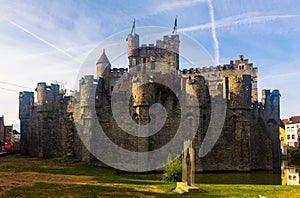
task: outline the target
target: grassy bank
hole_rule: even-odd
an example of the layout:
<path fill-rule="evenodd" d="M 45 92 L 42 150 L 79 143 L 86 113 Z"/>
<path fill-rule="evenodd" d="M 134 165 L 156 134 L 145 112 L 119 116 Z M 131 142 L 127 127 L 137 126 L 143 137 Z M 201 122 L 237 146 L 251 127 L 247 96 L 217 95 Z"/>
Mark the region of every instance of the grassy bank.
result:
<path fill-rule="evenodd" d="M 182 197 L 171 190 L 175 188 L 176 184 L 172 183 L 155 180 L 150 180 L 131 178 L 124 176 L 117 175 L 115 170 L 111 169 L 96 167 L 84 164 L 62 165 L 40 160 L 35 158 L 28 158 L 17 155 L 0 157 L 0 177 L 1 181 L 0 188 L 0 197 L 110 197 Z M 300 186 L 260 185 L 227 185 L 205 184 L 198 184 L 196 185 L 209 193 L 201 194 L 201 197 L 258 197 L 260 194 L 269 197 L 300 197 Z"/>

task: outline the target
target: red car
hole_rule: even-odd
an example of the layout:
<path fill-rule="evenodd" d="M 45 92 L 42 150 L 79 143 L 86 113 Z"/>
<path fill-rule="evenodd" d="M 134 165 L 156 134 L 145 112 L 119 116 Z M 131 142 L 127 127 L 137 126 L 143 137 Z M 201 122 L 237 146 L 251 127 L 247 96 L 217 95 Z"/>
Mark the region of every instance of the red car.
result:
<path fill-rule="evenodd" d="M 4 148 L 5 149 L 12 149 L 12 148 L 11 144 L 5 143 Z"/>

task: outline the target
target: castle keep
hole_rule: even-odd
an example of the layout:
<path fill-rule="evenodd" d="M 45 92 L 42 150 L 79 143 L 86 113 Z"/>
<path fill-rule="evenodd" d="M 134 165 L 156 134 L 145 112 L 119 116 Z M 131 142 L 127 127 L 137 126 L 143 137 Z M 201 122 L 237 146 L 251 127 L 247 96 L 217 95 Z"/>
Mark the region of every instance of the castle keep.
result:
<path fill-rule="evenodd" d="M 180 40 L 179 35 L 164 36 L 162 40 L 157 40 L 156 44 L 140 45 L 138 34 L 129 34 L 127 39 L 129 68 L 112 68 L 104 49 L 96 65 L 96 78 L 92 75 L 83 76 L 79 83 L 79 89 L 72 98 L 59 93 L 59 86 L 55 84 L 48 86 L 44 83 L 37 83 L 37 101 L 34 102 L 34 92 L 20 92 L 19 116 L 21 123 L 21 153 L 44 158 L 58 158 L 64 161 L 75 161 L 79 160 L 100 165 L 106 165 L 88 152 L 91 150 L 101 150 L 101 139 L 93 131 L 95 124 L 99 123 L 111 142 L 128 151 L 140 152 L 153 151 L 166 145 L 176 134 L 182 119 L 194 119 L 192 109 L 199 109 L 197 118 L 199 123 L 193 142 L 195 151 L 199 151 L 211 124 L 221 122 L 213 116 L 214 112 L 214 104 L 218 101 L 224 101 L 224 123 L 219 137 L 215 137 L 216 145 L 203 157 L 196 156 L 196 171 L 236 171 L 269 170 L 280 167 L 280 145 L 279 136 L 280 94 L 278 90 L 262 90 L 262 98 L 260 103 L 258 99 L 257 78 L 258 69 L 241 55 L 236 60 L 224 65 L 199 68 L 180 69 L 179 60 L 179 54 Z M 129 112 L 132 121 L 141 126 L 147 125 L 151 120 L 160 119 L 160 115 L 151 114 L 151 105 L 158 103 L 164 106 L 167 117 L 165 123 L 158 132 L 147 137 L 134 135 L 125 132 L 114 117 L 112 104 L 113 96 L 125 102 L 116 106 L 119 113 Z M 183 111 L 178 96 L 188 105 Z M 193 103 L 188 99 L 192 95 L 197 98 L 198 104 Z M 75 127 L 74 121 L 83 127 Z M 114 156 L 114 152 L 102 154 Z M 82 141 L 92 143 L 83 145 Z M 85 138 L 80 140 L 79 135 Z M 168 87 L 169 83 L 174 89 Z M 121 79 L 122 83 L 118 84 Z"/>

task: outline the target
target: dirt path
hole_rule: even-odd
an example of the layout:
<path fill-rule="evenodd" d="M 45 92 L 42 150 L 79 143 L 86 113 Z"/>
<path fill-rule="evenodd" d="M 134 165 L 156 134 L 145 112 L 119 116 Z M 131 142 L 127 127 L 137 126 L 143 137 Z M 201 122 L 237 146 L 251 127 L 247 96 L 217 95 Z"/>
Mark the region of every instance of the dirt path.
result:
<path fill-rule="evenodd" d="M 90 185 L 98 183 L 92 176 L 77 176 L 71 175 L 53 174 L 34 172 L 20 172 L 16 171 L 18 165 L 22 169 L 26 169 L 27 167 L 34 166 L 43 166 L 46 168 L 45 162 L 34 159 L 25 160 L 22 158 L 11 156 L 0 157 L 0 197 L 4 195 L 8 191 L 14 188 L 21 186 L 32 186 L 37 183 L 41 182 L 45 183 L 68 184 L 78 184 L 83 185 L 88 184 Z M 66 168 L 58 165 L 51 165 L 51 167 L 62 168 Z"/>

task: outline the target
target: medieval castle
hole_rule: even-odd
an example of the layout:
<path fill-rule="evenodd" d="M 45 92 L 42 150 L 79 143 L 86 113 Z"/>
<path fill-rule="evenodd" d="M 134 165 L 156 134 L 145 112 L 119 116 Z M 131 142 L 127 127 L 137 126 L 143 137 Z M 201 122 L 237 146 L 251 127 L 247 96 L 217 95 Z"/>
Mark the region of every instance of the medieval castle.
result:
<path fill-rule="evenodd" d="M 198 101 L 197 107 L 199 111 L 199 122 L 193 142 L 195 149 L 199 150 L 207 132 L 210 124 L 220 121 L 211 116 L 213 112 L 212 107 L 214 102 L 221 98 L 226 103 L 225 120 L 221 132 L 214 146 L 205 157 L 196 157 L 196 171 L 236 171 L 269 170 L 280 167 L 280 142 L 279 138 L 280 106 L 280 94 L 278 90 L 262 90 L 262 101 L 258 103 L 257 77 L 258 69 L 242 55 L 236 60 L 222 66 L 215 66 L 180 70 L 179 63 L 179 35 L 164 36 L 163 40 L 157 40 L 156 45 L 152 44 L 147 45 L 139 43 L 139 34 L 128 34 L 128 52 L 129 68 L 112 68 L 109 60 L 104 50 L 96 64 L 96 78 L 92 75 L 83 76 L 79 83 L 79 90 L 72 96 L 65 96 L 60 93 L 59 85 L 55 84 L 38 83 L 36 91 L 38 101 L 34 101 L 34 92 L 21 92 L 19 99 L 19 116 L 21 124 L 21 153 L 48 159 L 54 158 L 65 162 L 80 161 L 101 165 L 105 165 L 89 152 L 89 150 L 101 149 L 102 141 L 91 129 L 96 121 L 100 124 L 107 137 L 118 146 L 129 151 L 144 152 L 159 149 L 169 142 L 176 134 L 181 118 L 186 119 L 190 117 L 189 111 L 182 111 L 178 95 L 186 95 L 182 100 L 188 104 L 188 95 L 194 94 Z M 127 94 L 130 94 L 129 101 L 121 111 L 128 111 L 133 121 L 139 125 L 147 125 L 155 115 L 151 115 L 150 106 L 158 102 L 165 107 L 167 118 L 164 125 L 159 132 L 147 137 L 140 137 L 124 132 L 114 118 L 111 105 L 113 96 L 123 101 L 128 101 Z M 174 90 L 164 85 L 169 83 L 178 89 Z M 115 155 L 111 153 L 102 153 L 102 155 Z M 122 78 L 123 84 L 116 84 Z M 83 133 L 85 140 L 79 138 Z M 81 143 L 90 141 L 91 145 Z M 188 108 L 194 108 L 192 103 Z M 80 127 L 74 123 L 80 123 Z"/>

